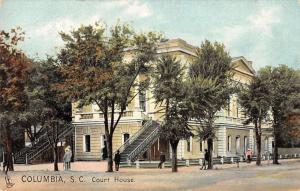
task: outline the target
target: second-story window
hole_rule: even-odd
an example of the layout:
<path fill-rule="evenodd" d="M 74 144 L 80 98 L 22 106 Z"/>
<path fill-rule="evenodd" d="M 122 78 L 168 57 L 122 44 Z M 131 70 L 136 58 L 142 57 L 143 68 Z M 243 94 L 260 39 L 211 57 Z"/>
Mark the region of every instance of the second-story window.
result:
<path fill-rule="evenodd" d="M 227 109 L 226 107 L 227 111 L 227 116 L 230 116 L 230 97 L 227 101 Z"/>
<path fill-rule="evenodd" d="M 145 91 L 141 91 L 139 94 L 139 104 L 141 111 L 146 111 L 146 92 Z"/>
<path fill-rule="evenodd" d="M 188 140 L 187 138 L 187 152 L 192 152 L 192 138 L 191 136 Z"/>

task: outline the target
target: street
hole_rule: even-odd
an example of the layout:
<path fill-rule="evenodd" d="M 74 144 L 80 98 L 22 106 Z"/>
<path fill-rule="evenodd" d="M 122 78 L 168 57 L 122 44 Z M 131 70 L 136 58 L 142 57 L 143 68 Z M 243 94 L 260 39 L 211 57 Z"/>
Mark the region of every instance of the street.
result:
<path fill-rule="evenodd" d="M 239 169 L 234 165 L 216 165 L 214 170 L 199 170 L 199 166 L 185 167 L 179 168 L 179 173 L 170 173 L 171 169 L 141 169 L 131 168 L 121 169 L 121 172 L 108 173 L 100 172 L 100 168 L 105 168 L 105 163 L 101 163 L 100 167 L 89 170 L 90 167 L 97 165 L 97 163 L 81 162 L 73 165 L 75 169 L 67 172 L 63 171 L 55 172 L 48 170 L 39 170 L 38 166 L 46 167 L 45 165 L 21 166 L 16 166 L 17 171 L 10 174 L 12 181 L 15 185 L 9 189 L 5 188 L 4 176 L 2 172 L 1 177 L 0 190 L 20 190 L 24 191 L 35 190 L 90 190 L 198 190 L 209 191 L 214 190 L 247 191 L 260 190 L 258 191 L 276 190 L 280 191 L 293 190 L 300 190 L 300 159 L 296 160 L 286 160 L 282 161 L 281 165 L 274 165 L 268 164 L 265 160 L 262 167 L 256 167 L 254 163 L 250 164 L 242 163 Z M 30 168 L 30 171 L 24 171 L 26 168 Z"/>

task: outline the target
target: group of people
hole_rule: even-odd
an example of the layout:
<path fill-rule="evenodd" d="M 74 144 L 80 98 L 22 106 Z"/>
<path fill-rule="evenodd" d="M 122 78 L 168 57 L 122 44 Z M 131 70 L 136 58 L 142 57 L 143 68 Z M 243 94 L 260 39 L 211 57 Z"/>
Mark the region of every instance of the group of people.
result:
<path fill-rule="evenodd" d="M 202 165 L 201 170 L 206 170 L 207 168 L 209 158 L 209 154 L 207 149 L 205 149 L 204 159 Z M 247 163 L 251 163 L 252 158 L 253 154 L 252 150 L 250 149 L 248 149 L 245 154 L 246 155 L 246 159 Z"/>

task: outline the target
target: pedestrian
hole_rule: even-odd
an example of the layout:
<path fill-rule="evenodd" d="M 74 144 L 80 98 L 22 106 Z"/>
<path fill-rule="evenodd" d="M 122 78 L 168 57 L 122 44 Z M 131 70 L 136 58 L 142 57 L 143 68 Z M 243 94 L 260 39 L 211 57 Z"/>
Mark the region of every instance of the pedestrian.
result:
<path fill-rule="evenodd" d="M 205 151 L 203 163 L 201 169 L 202 170 L 206 170 L 207 168 L 209 157 L 208 151 L 206 148 Z"/>
<path fill-rule="evenodd" d="M 7 189 L 8 188 L 10 188 L 15 184 L 11 182 L 11 179 L 8 173 L 9 169 L 9 168 L 11 165 L 11 156 L 12 158 L 11 154 L 9 154 L 6 152 L 4 152 L 3 170 L 5 174 L 5 180 Z"/>
<path fill-rule="evenodd" d="M 118 171 L 119 171 L 120 160 L 121 158 L 119 150 L 117 150 L 117 151 L 114 158 L 115 164 L 115 170 Z"/>
<path fill-rule="evenodd" d="M 69 146 L 67 146 L 65 150 L 65 153 L 63 158 L 64 164 L 64 170 L 70 170 L 71 168 L 71 163 L 70 165 L 71 161 L 72 155 L 71 147 Z"/>
<path fill-rule="evenodd" d="M 105 141 L 104 143 L 104 147 L 102 149 L 102 158 L 104 161 L 107 157 L 107 145 Z"/>
<path fill-rule="evenodd" d="M 252 156 L 252 152 L 251 149 L 248 149 L 246 153 L 247 163 L 251 163 Z"/>
<path fill-rule="evenodd" d="M 163 164 L 166 160 L 165 156 L 162 151 L 160 154 L 160 162 L 158 166 L 158 168 L 162 169 L 162 166 Z"/>

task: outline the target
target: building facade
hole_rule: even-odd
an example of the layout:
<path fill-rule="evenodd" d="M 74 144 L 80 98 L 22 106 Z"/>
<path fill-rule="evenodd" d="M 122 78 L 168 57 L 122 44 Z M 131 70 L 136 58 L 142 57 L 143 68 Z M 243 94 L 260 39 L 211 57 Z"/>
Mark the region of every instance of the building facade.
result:
<path fill-rule="evenodd" d="M 245 119 L 241 109 L 236 95 L 232 95 L 228 109 L 219 111 L 217 119 L 215 123 L 217 128 L 217 137 L 214 141 L 213 146 L 213 154 L 215 157 L 222 156 L 242 156 L 246 151 L 249 148 L 256 152 L 255 134 L 253 125 L 242 125 Z M 83 108 L 76 108 L 76 104 L 73 104 L 73 123 L 75 127 L 74 138 L 74 154 L 75 160 L 103 160 L 106 156 L 106 143 L 104 127 L 104 118 L 98 107 L 95 105 L 84 106 Z M 125 143 L 129 143 L 131 140 L 144 134 L 140 132 L 145 130 L 144 123 L 148 118 L 154 121 L 162 121 L 162 114 L 157 112 L 158 108 L 155 107 L 152 93 L 150 89 L 136 97 L 129 105 L 125 113 L 121 119 L 113 137 L 113 152 L 120 148 Z M 181 39 L 173 39 L 161 43 L 157 52 L 158 56 L 162 54 L 169 54 L 180 60 L 182 64 L 187 66 L 196 56 L 195 52 L 196 48 Z M 205 141 L 199 141 L 195 138 L 191 137 L 187 140 L 181 140 L 178 146 L 178 159 L 189 159 L 202 158 L 207 145 Z M 233 80 L 243 84 L 248 84 L 255 74 L 252 63 L 241 56 L 232 59 L 232 64 L 234 64 L 233 74 Z M 158 160 L 160 152 L 167 153 L 167 158 L 171 155 L 168 140 L 156 137 L 146 149 L 141 149 L 142 153 L 139 153 L 139 158 L 146 160 Z M 267 124 L 263 126 L 264 132 L 262 138 L 262 152 L 272 152 L 272 137 Z M 191 125 L 198 125 L 195 121 L 191 121 Z"/>

